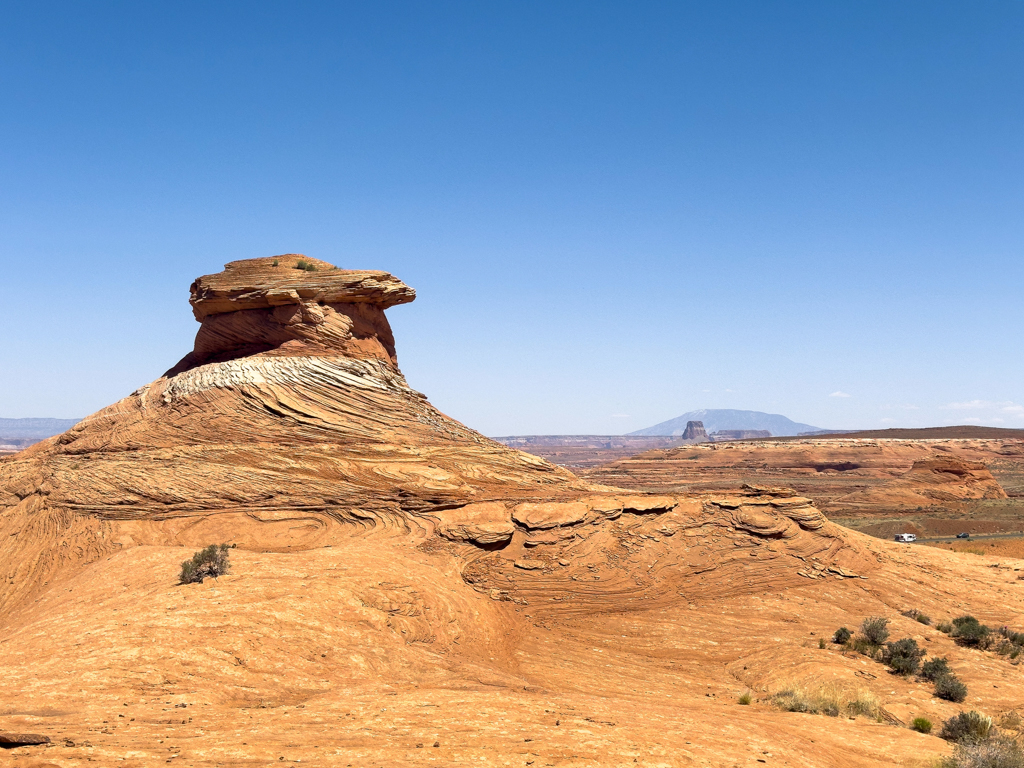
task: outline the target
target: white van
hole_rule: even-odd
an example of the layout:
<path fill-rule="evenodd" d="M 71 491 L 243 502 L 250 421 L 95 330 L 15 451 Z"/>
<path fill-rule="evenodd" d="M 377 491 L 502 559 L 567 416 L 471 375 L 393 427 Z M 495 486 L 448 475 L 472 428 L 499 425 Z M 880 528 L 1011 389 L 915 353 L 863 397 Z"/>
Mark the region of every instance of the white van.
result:
<path fill-rule="evenodd" d="M 900 542 L 907 542 L 905 543 L 915 542 L 917 539 L 916 535 L 911 533 L 902 533 L 894 535 L 895 541 Z"/>

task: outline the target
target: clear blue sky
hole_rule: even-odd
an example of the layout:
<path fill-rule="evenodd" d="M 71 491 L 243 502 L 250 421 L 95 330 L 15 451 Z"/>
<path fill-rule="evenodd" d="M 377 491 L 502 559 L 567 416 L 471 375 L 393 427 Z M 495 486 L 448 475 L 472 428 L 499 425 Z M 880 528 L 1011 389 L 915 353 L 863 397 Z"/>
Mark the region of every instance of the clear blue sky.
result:
<path fill-rule="evenodd" d="M 298 251 L 350 268 L 387 269 L 419 290 L 417 302 L 389 310 L 405 376 L 443 411 L 488 434 L 626 432 L 702 407 L 763 409 L 826 428 L 982 423 L 1024 427 L 1024 2 L 601 3 L 585 2 L 166 3 L 3 3 L 0 39 L 0 250 L 3 320 L 0 350 L 0 417 L 82 417 L 160 375 L 190 349 L 197 327 L 186 302 L 189 282 L 230 260 Z"/>

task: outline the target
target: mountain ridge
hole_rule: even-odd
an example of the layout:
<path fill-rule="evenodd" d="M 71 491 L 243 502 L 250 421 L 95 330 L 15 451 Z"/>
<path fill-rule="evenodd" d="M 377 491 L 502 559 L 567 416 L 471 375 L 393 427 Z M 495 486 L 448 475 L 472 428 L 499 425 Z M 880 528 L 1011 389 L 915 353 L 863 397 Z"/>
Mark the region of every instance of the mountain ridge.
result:
<path fill-rule="evenodd" d="M 688 421 L 701 421 L 709 434 L 722 430 L 767 430 L 774 436 L 794 436 L 804 432 L 812 432 L 823 431 L 818 427 L 793 421 L 786 416 L 756 411 L 727 409 L 701 409 L 689 412 L 647 428 L 628 433 L 631 436 L 669 436 L 680 435 L 684 432 Z"/>

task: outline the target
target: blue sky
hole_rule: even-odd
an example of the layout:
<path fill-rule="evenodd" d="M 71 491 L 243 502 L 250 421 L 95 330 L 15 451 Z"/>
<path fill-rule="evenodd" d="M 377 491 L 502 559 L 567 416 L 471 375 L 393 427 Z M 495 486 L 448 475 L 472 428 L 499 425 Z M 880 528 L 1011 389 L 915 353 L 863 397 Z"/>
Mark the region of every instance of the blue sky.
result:
<path fill-rule="evenodd" d="M 237 259 L 298 251 L 346 267 L 390 270 L 419 291 L 417 302 L 390 310 L 402 371 L 443 411 L 488 434 L 627 432 L 703 407 L 763 409 L 819 426 L 841 428 L 975 423 L 1024 427 L 1024 261 L 1024 3 L 946 3 L 588 3 L 4 3 L 0 39 L 0 251 L 4 316 L 0 349 L 0 416 L 82 416 L 159 376 L 190 349 L 196 329 L 186 299 L 190 281 Z"/>

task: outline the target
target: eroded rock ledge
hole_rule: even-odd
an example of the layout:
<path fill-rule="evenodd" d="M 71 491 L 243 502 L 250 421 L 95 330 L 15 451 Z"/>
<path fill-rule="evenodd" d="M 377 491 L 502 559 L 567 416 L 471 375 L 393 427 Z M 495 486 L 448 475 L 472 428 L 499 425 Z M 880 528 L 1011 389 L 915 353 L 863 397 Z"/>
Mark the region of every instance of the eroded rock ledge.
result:
<path fill-rule="evenodd" d="M 190 301 L 196 319 L 202 323 L 192 351 L 168 372 L 169 377 L 200 365 L 257 355 L 296 356 L 342 355 L 358 359 L 377 358 L 397 367 L 394 337 L 383 310 L 414 300 L 416 291 L 386 272 L 342 270 L 326 262 L 294 253 L 280 256 L 229 262 L 223 272 L 200 277 L 190 286 Z"/>

